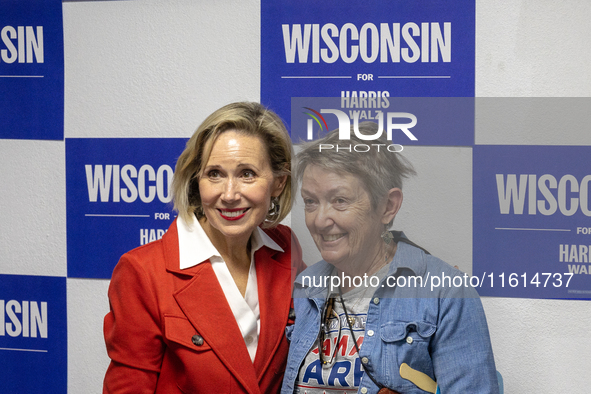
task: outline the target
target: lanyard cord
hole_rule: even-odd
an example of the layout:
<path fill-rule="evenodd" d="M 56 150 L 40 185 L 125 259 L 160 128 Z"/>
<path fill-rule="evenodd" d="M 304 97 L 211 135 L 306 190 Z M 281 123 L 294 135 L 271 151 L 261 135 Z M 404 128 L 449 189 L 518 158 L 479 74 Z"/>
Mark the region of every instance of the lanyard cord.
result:
<path fill-rule="evenodd" d="M 342 291 L 339 285 L 339 295 L 341 304 L 345 313 L 346 320 L 357 352 L 358 357 L 360 357 L 359 348 L 358 344 L 353 331 L 351 321 L 349 320 L 349 316 L 342 295 Z M 378 382 L 376 380 L 370 372 L 364 367 L 364 371 L 371 380 L 380 390 L 384 388 L 385 388 L 385 386 Z"/>

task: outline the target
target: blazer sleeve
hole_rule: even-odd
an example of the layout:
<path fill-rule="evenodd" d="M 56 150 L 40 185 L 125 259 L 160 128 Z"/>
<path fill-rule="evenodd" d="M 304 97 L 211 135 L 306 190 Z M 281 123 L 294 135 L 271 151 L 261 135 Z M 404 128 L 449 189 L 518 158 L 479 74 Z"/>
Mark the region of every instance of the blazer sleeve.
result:
<path fill-rule="evenodd" d="M 103 388 L 103 393 L 155 393 L 165 347 L 161 329 L 162 325 L 153 280 L 145 271 L 133 253 L 128 253 L 123 256 L 114 270 L 108 292 L 110 304 L 110 311 L 104 318 L 104 334 L 108 355 L 112 360 L 105 376 Z"/>
<path fill-rule="evenodd" d="M 453 296 L 440 299 L 440 319 L 434 341 L 432 345 L 432 360 L 437 381 L 442 393 L 466 393 L 499 394 L 495 365 L 485 314 L 478 294 L 471 288 L 467 288 L 463 294 L 454 294 Z"/>

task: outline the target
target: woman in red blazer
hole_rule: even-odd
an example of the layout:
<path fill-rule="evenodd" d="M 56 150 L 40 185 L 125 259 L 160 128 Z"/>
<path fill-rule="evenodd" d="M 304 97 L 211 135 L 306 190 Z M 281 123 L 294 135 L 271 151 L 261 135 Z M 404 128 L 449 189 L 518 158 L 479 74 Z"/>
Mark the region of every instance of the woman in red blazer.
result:
<path fill-rule="evenodd" d="M 176 210 L 179 214 L 162 239 L 132 250 L 123 256 L 114 270 L 109 290 L 110 310 L 104 321 L 105 342 L 111 362 L 104 380 L 103 393 L 279 393 L 289 346 L 283 333 L 290 320 L 292 278 L 302 265 L 300 247 L 289 228 L 278 224 L 289 212 L 292 202 L 290 167 L 292 152 L 289 136 L 281 120 L 273 113 L 256 103 L 235 103 L 221 108 L 207 118 L 188 142 L 177 163 L 172 188 Z"/>

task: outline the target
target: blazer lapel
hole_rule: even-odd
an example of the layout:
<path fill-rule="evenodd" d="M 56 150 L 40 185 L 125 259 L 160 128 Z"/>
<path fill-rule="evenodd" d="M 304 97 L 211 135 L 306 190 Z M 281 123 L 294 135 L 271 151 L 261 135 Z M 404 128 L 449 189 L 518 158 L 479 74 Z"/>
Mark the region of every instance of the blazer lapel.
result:
<path fill-rule="evenodd" d="M 286 261 L 278 261 L 274 259 L 276 252 L 267 248 L 262 248 L 257 252 L 256 263 L 257 281 L 261 327 L 257 351 L 254 364 L 259 379 L 269 366 L 284 336 L 291 302 L 291 276 L 290 255 Z"/>
<path fill-rule="evenodd" d="M 222 362 L 250 393 L 260 393 L 257 378 L 254 367 L 247 350 L 242 335 L 215 275 L 210 263 L 205 262 L 190 270 L 195 274 L 188 284 L 175 293 L 174 297 L 183 312 L 198 332 L 211 347 Z"/>

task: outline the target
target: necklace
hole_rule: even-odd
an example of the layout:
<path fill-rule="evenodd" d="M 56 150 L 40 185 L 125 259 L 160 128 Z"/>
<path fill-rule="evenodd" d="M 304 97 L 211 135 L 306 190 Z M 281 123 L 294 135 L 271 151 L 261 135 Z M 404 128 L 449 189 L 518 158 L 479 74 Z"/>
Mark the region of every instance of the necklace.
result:
<path fill-rule="evenodd" d="M 369 302 L 370 297 L 369 290 L 374 291 L 375 288 L 368 286 L 363 289 L 363 291 L 358 294 L 354 294 L 348 297 L 348 301 L 356 300 L 350 307 L 351 311 L 355 311 L 362 301 L 365 301 Z M 355 325 L 355 317 L 350 316 L 346 316 L 350 325 Z M 341 297 L 339 300 L 344 311 L 346 309 L 345 307 L 344 300 L 341 295 Z M 341 292 L 339 288 L 339 295 Z"/>
<path fill-rule="evenodd" d="M 385 248 L 384 257 L 384 261 L 379 267 L 372 275 L 371 277 L 375 277 L 377 273 L 384 269 L 385 266 L 389 264 L 396 252 L 397 248 L 397 242 L 390 246 L 389 242 L 384 244 Z M 352 311 L 357 307 L 362 300 L 368 300 L 370 297 L 367 296 L 369 290 L 375 291 L 376 287 L 371 286 L 371 281 L 369 285 L 366 281 L 363 286 L 364 290 L 358 295 L 354 295 L 351 300 L 356 297 L 358 298 L 351 307 Z M 347 313 L 346 314 L 346 318 L 350 326 L 355 325 L 355 317 L 349 317 Z M 342 290 L 339 286 L 339 291 L 341 304 L 343 308 L 346 312 L 344 301 L 342 295 Z M 380 282 L 385 273 L 382 273 L 382 275 L 377 275 L 380 280 Z M 388 232 L 388 234 L 392 234 Z"/>
<path fill-rule="evenodd" d="M 387 273 L 387 267 L 389 262 L 385 262 L 369 277 L 368 275 L 369 281 L 365 280 L 360 287 L 354 287 L 348 291 L 344 299 L 349 304 L 352 311 L 356 311 L 361 301 L 368 302 L 373 296 L 373 294 L 380 285 L 382 279 Z M 355 317 L 346 316 L 351 325 L 355 325 Z M 373 278 L 378 278 L 379 280 L 377 284 L 373 282 Z M 342 294 L 342 288 L 339 288 L 339 294 Z M 344 303 L 342 306 L 345 309 Z"/>
<path fill-rule="evenodd" d="M 339 295 L 340 299 L 349 327 L 350 332 L 357 352 L 357 356 L 360 357 L 360 353 L 359 346 L 355 337 L 352 327 L 351 321 L 348 315 L 347 310 L 342 295 L 341 289 L 339 286 Z M 399 394 L 395 391 L 391 390 L 380 383 L 375 379 L 373 375 L 367 369 L 363 368 L 365 373 L 370 379 L 380 390 L 381 393 L 383 389 L 384 390 L 390 390 L 386 393 L 394 393 Z"/>

